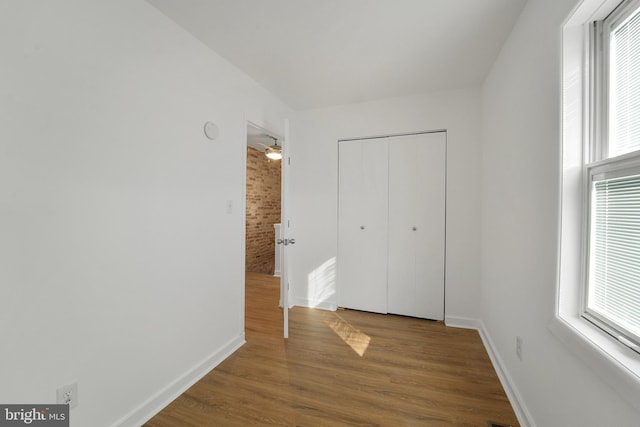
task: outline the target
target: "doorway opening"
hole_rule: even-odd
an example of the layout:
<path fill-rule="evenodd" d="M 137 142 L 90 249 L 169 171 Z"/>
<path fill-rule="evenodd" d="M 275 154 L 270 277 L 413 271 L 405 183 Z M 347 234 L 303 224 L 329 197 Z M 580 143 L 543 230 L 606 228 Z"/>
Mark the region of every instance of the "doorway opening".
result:
<path fill-rule="evenodd" d="M 274 151 L 273 147 L 282 139 L 273 133 L 248 122 L 247 129 L 246 163 L 245 236 L 245 330 L 249 336 L 258 330 L 262 333 L 266 332 L 260 325 L 260 319 L 269 316 L 269 312 L 273 311 L 279 314 L 281 258 L 281 245 L 277 245 L 276 241 L 280 236 L 280 227 L 282 206 L 281 183 L 282 176 L 281 161 L 266 156 Z M 267 332 L 280 333 L 279 328 Z"/>

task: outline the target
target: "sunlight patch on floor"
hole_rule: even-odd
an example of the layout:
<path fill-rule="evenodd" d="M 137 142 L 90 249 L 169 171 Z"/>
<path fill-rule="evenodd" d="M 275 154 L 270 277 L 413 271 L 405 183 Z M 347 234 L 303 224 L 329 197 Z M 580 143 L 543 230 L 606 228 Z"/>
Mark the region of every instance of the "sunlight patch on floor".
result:
<path fill-rule="evenodd" d="M 330 328 L 347 344 L 361 357 L 364 355 L 372 338 L 356 328 L 336 314 L 335 313 L 335 318 L 330 320 L 325 321 Z"/>

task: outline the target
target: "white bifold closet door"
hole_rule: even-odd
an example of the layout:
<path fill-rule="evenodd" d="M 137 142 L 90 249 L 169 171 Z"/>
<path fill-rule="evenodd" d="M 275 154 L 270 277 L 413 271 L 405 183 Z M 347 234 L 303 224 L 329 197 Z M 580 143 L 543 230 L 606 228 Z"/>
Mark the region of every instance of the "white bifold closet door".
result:
<path fill-rule="evenodd" d="M 391 313 L 438 320 L 444 320 L 445 216 L 446 132 L 432 133 L 389 138 L 389 164 L 388 168 L 389 188 L 389 217 L 387 310 Z"/>
<path fill-rule="evenodd" d="M 339 144 L 339 243 L 338 247 L 339 261 L 339 304 L 344 307 L 382 313 L 387 313 L 387 287 L 388 199 L 388 145 L 386 139 L 370 139 L 344 142 Z"/>
<path fill-rule="evenodd" d="M 431 133 L 339 142 L 339 155 L 338 264 L 338 304 L 343 307 L 382 313 L 391 313 L 438 320 L 444 319 L 445 217 L 446 132 Z"/>

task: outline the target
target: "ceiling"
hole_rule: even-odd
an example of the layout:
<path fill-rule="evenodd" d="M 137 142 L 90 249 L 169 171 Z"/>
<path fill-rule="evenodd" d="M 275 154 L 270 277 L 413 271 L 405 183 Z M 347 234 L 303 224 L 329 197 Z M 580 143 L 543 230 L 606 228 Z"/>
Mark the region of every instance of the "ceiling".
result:
<path fill-rule="evenodd" d="M 281 140 L 282 138 L 275 134 L 269 132 L 259 127 L 249 124 L 248 123 L 247 130 L 247 145 L 253 148 L 264 152 L 267 147 L 274 145 L 275 142 Z M 283 142 L 279 142 L 280 146 Z"/>
<path fill-rule="evenodd" d="M 482 83 L 527 0 L 146 0 L 152 5 L 293 108 L 306 109 L 360 102 L 407 95 L 476 86 Z"/>

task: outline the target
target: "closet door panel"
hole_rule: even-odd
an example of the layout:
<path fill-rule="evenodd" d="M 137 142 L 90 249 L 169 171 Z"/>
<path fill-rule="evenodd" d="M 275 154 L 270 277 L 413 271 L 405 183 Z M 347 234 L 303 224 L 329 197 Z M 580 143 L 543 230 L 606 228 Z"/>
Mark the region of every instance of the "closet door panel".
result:
<path fill-rule="evenodd" d="M 398 137 L 390 139 L 389 156 L 389 255 L 388 310 L 393 313 L 438 320 L 444 320 L 444 270 L 445 238 L 445 197 L 446 133 L 427 134 Z"/>
<path fill-rule="evenodd" d="M 386 140 L 364 140 L 340 143 L 339 148 L 338 279 L 338 300 L 340 306 L 362 310 L 386 313 L 387 270 L 388 176 L 387 161 L 388 153 Z"/>
<path fill-rule="evenodd" d="M 415 224 L 415 211 L 417 204 L 415 196 L 417 179 L 414 149 L 414 143 L 392 139 L 390 143 L 389 153 L 389 231 L 388 278 L 389 282 L 388 293 L 388 309 L 390 313 L 417 316 L 416 309 L 417 304 L 414 300 L 416 277 L 416 235 L 412 228 Z"/>

